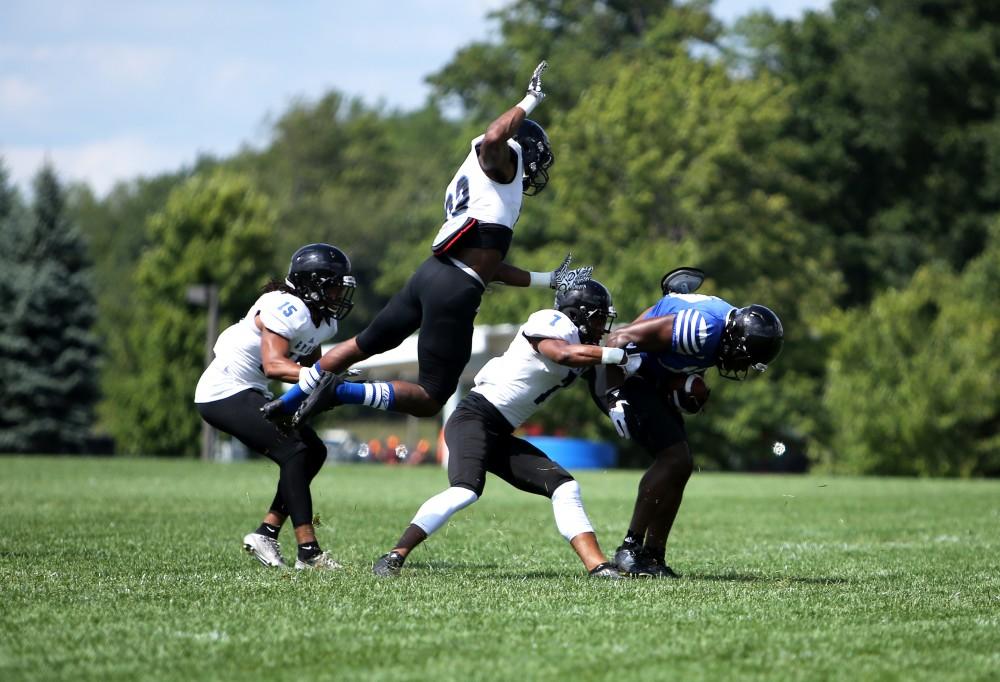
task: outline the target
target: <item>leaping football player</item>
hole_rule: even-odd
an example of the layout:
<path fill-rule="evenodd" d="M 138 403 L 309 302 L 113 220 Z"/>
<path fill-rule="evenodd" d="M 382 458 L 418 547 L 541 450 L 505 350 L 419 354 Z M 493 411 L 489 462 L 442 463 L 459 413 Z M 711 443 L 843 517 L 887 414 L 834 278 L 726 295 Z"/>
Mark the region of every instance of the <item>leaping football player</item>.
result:
<path fill-rule="evenodd" d="M 623 542 L 617 549 L 612 563 L 631 576 L 679 577 L 665 562 L 666 544 L 693 467 L 682 413 L 693 414 L 700 410 L 710 393 L 702 377 L 708 368 L 717 367 L 722 378 L 744 380 L 751 369 L 762 373 L 778 355 L 783 345 L 783 327 L 775 312 L 757 303 L 740 309 L 715 296 L 695 294 L 705 275 L 692 267 L 668 272 L 661 282 L 663 297 L 637 320 L 610 333 L 606 346 L 640 351 L 641 367 L 608 395 L 609 414 L 620 436 L 638 442 L 654 460 L 640 481 L 631 521 Z"/>
<path fill-rule="evenodd" d="M 589 279 L 591 268 L 569 269 L 569 256 L 552 272 L 528 272 L 505 262 L 525 195 L 535 195 L 545 187 L 554 158 L 546 131 L 527 117 L 544 97 L 541 78 L 547 62 L 540 63 L 531 77 L 525 97 L 489 125 L 484 134 L 471 141 L 470 151 L 446 189 L 443 224 L 431 246 L 432 253 L 361 334 L 337 345 L 316 362 L 315 370 L 324 376 L 315 390 L 295 387 L 265 407 L 265 415 L 272 419 L 294 412 L 294 423 L 304 422 L 315 414 L 341 404 L 356 404 L 423 417 L 436 415 L 458 386 L 460 375 L 470 358 L 474 323 L 486 285 L 493 281 L 523 287 L 563 288 Z M 338 375 L 357 362 L 397 347 L 418 328 L 418 382 L 343 382 Z"/>
<path fill-rule="evenodd" d="M 475 385 L 447 421 L 443 434 L 448 448 L 449 488 L 424 502 L 392 550 L 378 559 L 372 569 L 377 576 L 398 576 L 409 553 L 444 524 L 453 514 L 475 502 L 482 496 L 488 471 L 522 491 L 550 498 L 557 529 L 571 545 L 592 577 L 619 578 L 621 574 L 606 561 L 582 503 L 579 484 L 568 472 L 533 445 L 512 433 L 555 392 L 570 385 L 586 368 L 601 364 L 637 366 L 640 358 L 617 348 L 604 348 L 599 345 L 616 315 L 608 290 L 593 279 L 556 294 L 555 308 L 534 312 L 522 326 L 504 354 L 489 361 L 475 377 Z"/>

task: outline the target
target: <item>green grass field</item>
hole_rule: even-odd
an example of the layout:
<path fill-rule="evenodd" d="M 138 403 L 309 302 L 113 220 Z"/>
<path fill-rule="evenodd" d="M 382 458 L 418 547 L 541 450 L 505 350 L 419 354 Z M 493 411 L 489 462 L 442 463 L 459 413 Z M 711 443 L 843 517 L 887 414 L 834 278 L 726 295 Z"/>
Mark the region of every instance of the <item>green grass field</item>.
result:
<path fill-rule="evenodd" d="M 490 479 L 484 497 L 415 552 L 399 580 L 381 582 L 370 574 L 371 561 L 390 546 L 423 500 L 447 484 L 442 470 L 359 466 L 328 467 L 313 485 L 321 543 L 346 565 L 345 571 L 324 574 L 266 570 L 241 552 L 241 535 L 253 529 L 271 499 L 277 469 L 269 463 L 217 464 L 165 460 L 0 458 L 0 495 L 4 507 L 0 549 L 0 680 L 308 680 L 761 679 L 1000 679 L 1000 481 L 936 481 L 695 474 L 668 549 L 668 562 L 685 577 L 678 581 L 595 581 L 586 578 L 574 554 L 555 529 L 549 504 Z M 638 471 L 579 474 L 585 502 L 606 551 L 613 551 L 628 522 Z M 286 527 L 281 537 L 290 556 L 295 542 Z"/>

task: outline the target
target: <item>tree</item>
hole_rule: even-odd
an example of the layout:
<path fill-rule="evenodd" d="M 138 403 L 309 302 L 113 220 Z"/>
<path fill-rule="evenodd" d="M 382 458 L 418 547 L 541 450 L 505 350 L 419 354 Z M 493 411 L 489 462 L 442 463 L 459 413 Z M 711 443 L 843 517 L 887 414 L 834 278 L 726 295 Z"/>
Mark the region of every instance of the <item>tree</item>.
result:
<path fill-rule="evenodd" d="M 162 209 L 171 190 L 180 184 L 188 174 L 176 173 L 117 184 L 105 198 L 98 200 L 86 186 L 70 187 L 68 205 L 74 219 L 86 236 L 92 263 L 92 276 L 97 306 L 97 323 L 95 327 L 106 362 L 100 372 L 102 386 L 109 378 L 112 383 L 120 359 L 129 355 L 123 332 L 132 320 L 138 305 L 134 288 L 122 284 L 132 280 L 141 255 L 149 243 L 146 225 L 148 218 Z M 107 427 L 98 420 L 97 431 L 107 434 Z M 105 411 L 99 408 L 98 415 Z"/>
<path fill-rule="evenodd" d="M 759 15 L 743 25 L 743 36 L 751 48 L 749 64 L 758 73 L 770 73 L 795 86 L 794 105 L 784 134 L 805 144 L 810 152 L 802 157 L 799 170 L 819 190 L 813 202 L 803 206 L 805 218 L 826 224 L 835 234 L 837 262 L 848 284 L 843 301 L 847 305 L 864 304 L 884 286 L 904 287 L 918 267 L 941 256 L 957 271 L 982 250 L 989 222 L 1000 206 L 1000 112 L 995 94 L 1000 87 L 1000 4 L 966 0 L 945 3 L 933 0 L 836 0 L 830 13 L 809 13 L 800 21 L 779 21 Z"/>
<path fill-rule="evenodd" d="M 434 87 L 434 99 L 439 102 L 456 101 L 472 119 L 489 121 L 522 95 L 528 77 L 539 60 L 547 59 L 553 67 L 551 87 L 546 88 L 547 103 L 536 113 L 545 124 L 560 112 L 571 109 L 581 94 L 594 84 L 602 82 L 646 43 L 654 43 L 661 49 L 680 51 L 691 41 L 713 43 L 722 30 L 702 2 L 680 4 L 671 0 L 518 0 L 490 14 L 499 25 L 500 42 L 477 42 L 460 49 L 450 63 L 426 80 Z"/>
<path fill-rule="evenodd" d="M 1000 320 L 996 313 L 996 293 L 1000 285 L 1000 220 L 995 220 L 989 247 L 959 275 L 940 262 L 921 267 L 905 288 L 888 290 L 876 296 L 869 307 L 840 315 L 834 322 L 840 337 L 829 358 L 829 383 L 823 400 L 835 429 L 822 459 L 827 468 L 844 473 L 949 476 L 1000 475 L 1000 389 L 995 378 L 1000 376 Z"/>
<path fill-rule="evenodd" d="M 136 289 L 132 320 L 123 331 L 121 350 L 114 358 L 114 371 L 105 374 L 105 388 L 108 398 L 101 406 L 105 422 L 116 439 L 120 452 L 147 454 L 194 454 L 198 448 L 199 417 L 192 404 L 194 388 L 203 369 L 206 317 L 204 309 L 187 304 L 187 292 L 190 285 L 213 284 L 219 287 L 221 325 L 229 324 L 244 314 L 269 276 L 275 218 L 267 200 L 246 177 L 221 170 L 194 176 L 172 192 L 163 210 L 151 217 L 147 226 L 150 244 L 140 259 L 130 285 Z"/>
<path fill-rule="evenodd" d="M 93 410 L 97 397 L 98 346 L 92 331 L 97 309 L 92 292 L 86 245 L 78 228 L 68 220 L 65 194 L 52 168 L 46 164 L 33 180 L 34 199 L 29 216 L 18 217 L 12 192 L 7 186 L 5 174 L 0 174 L 0 225 L 3 231 L 3 293 L 6 304 L 4 336 L 0 337 L 0 374 L 4 382 L 3 401 L 0 410 L 0 451 L 19 452 L 71 453 L 85 451 L 93 423 Z"/>

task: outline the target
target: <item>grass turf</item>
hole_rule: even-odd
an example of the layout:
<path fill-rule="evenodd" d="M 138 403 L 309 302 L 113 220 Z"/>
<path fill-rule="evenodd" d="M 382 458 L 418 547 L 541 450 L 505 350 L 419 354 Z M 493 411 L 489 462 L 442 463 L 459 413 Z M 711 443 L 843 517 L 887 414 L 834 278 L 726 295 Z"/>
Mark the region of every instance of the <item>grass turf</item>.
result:
<path fill-rule="evenodd" d="M 1000 671 L 1000 482 L 695 474 L 668 547 L 668 562 L 685 577 L 677 581 L 598 581 L 587 579 L 573 552 L 556 532 L 547 500 L 520 493 L 491 477 L 483 499 L 460 514 L 412 555 L 400 580 L 378 580 L 369 573 L 372 560 L 390 547 L 422 501 L 446 485 L 445 473 L 435 468 L 345 466 L 325 468 L 313 486 L 320 542 L 347 566 L 337 574 L 265 570 L 240 551 L 241 536 L 255 527 L 272 496 L 277 469 L 268 462 L 222 465 L 185 460 L 0 458 L 0 497 L 4 502 L 0 556 L 0 680 L 548 679 L 998 679 Z M 579 473 L 585 503 L 606 552 L 613 552 L 627 525 L 639 472 Z M 286 555 L 293 555 L 294 541 L 288 528 L 281 533 Z"/>

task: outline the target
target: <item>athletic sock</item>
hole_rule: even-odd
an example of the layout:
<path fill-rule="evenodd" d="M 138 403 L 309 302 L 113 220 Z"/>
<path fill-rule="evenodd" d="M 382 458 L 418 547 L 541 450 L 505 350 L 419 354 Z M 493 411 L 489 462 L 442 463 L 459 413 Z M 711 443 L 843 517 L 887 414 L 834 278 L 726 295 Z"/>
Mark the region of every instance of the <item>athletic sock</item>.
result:
<path fill-rule="evenodd" d="M 255 532 L 258 534 L 266 536 L 273 539 L 277 539 L 279 536 L 280 526 L 274 526 L 263 522 Z"/>
<path fill-rule="evenodd" d="M 321 549 L 317 541 L 311 541 L 313 542 L 302 543 L 298 544 L 298 549 L 297 558 L 301 561 L 307 561 L 312 558 L 321 553 Z"/>
<path fill-rule="evenodd" d="M 622 543 L 623 547 L 634 549 L 642 546 L 644 534 L 640 534 L 630 528 L 627 532 L 625 537 Z"/>
<path fill-rule="evenodd" d="M 658 547 L 646 545 L 643 550 L 646 557 L 657 560 L 661 562 L 665 562 L 665 547 Z"/>
<path fill-rule="evenodd" d="M 339 401 L 345 404 L 358 404 L 383 410 L 392 410 L 395 402 L 394 389 L 391 383 L 385 382 L 343 382 L 336 387 L 335 393 Z"/>
<path fill-rule="evenodd" d="M 403 548 L 411 550 L 422 542 L 427 538 L 427 533 L 418 526 L 414 524 L 410 524 L 396 543 L 395 548 Z"/>

